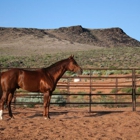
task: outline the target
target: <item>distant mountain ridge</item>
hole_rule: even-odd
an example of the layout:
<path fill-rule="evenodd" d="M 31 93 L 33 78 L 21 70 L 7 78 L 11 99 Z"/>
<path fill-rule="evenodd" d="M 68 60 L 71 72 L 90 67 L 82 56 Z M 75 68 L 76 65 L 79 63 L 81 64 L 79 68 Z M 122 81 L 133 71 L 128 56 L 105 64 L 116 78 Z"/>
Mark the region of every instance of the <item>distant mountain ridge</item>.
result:
<path fill-rule="evenodd" d="M 59 40 L 59 41 L 64 40 L 66 40 L 72 43 L 76 43 L 75 42 L 82 44 L 87 44 L 95 46 L 104 47 L 122 47 L 126 46 L 133 47 L 140 47 L 140 42 L 137 40 L 128 36 L 121 28 L 117 28 L 99 29 L 92 29 L 84 28 L 80 25 L 77 26 L 63 27 L 56 29 L 44 29 L 26 28 L 10 28 L 0 27 L 0 42 L 5 42 L 10 40 L 10 41 L 14 40 L 15 41 L 21 37 L 26 36 L 33 36 L 33 38 L 37 40 L 38 39 L 43 38 L 46 36 L 50 37 L 51 38 L 55 38 Z"/>
<path fill-rule="evenodd" d="M 140 42 L 128 36 L 122 29 L 118 28 L 99 29 L 91 29 L 83 28 L 83 27 L 79 25 L 80 26 L 63 27 L 58 29 L 50 30 L 49 29 L 49 33 L 50 33 L 57 37 L 61 39 L 65 39 L 70 41 L 72 42 L 76 42 L 80 43 L 93 45 L 103 47 L 113 47 L 130 46 L 128 47 L 134 46 L 138 47 L 140 46 Z"/>

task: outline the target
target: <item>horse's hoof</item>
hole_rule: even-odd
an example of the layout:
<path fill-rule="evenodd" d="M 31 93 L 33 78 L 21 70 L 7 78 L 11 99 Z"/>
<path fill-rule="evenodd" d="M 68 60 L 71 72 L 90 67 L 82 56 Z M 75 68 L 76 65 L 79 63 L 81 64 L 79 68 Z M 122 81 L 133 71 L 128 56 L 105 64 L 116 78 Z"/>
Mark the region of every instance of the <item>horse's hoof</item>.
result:
<path fill-rule="evenodd" d="M 0 110 L 0 120 L 2 120 L 3 112 L 3 110 Z"/>
<path fill-rule="evenodd" d="M 50 119 L 50 117 L 46 117 L 43 119 L 48 120 Z"/>
<path fill-rule="evenodd" d="M 13 115 L 9 117 L 11 118 L 9 119 L 15 119 L 14 115 Z"/>

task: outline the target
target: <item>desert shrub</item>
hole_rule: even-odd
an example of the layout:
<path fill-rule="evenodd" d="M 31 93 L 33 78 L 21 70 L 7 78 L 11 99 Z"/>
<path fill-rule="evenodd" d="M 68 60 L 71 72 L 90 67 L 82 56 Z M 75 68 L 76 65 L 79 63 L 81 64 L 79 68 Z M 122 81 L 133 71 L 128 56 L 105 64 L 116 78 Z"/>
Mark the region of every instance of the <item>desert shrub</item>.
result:
<path fill-rule="evenodd" d="M 95 91 L 96 89 L 95 88 L 91 88 L 91 91 Z"/>
<path fill-rule="evenodd" d="M 140 74 L 140 70 L 137 70 L 136 73 L 139 74 Z"/>
<path fill-rule="evenodd" d="M 29 107 L 35 107 L 33 106 L 37 103 L 43 103 L 43 99 L 41 95 L 39 95 L 39 94 L 35 96 L 36 95 L 31 95 L 36 93 L 30 93 L 29 96 L 21 97 L 16 98 L 16 102 L 24 102 L 25 104 L 24 106 Z M 27 103 L 31 103 L 30 104 L 26 104 Z"/>
<path fill-rule="evenodd" d="M 113 75 L 114 74 L 114 70 L 107 70 L 105 75 L 108 76 L 109 75 Z"/>
<path fill-rule="evenodd" d="M 73 100 L 77 99 L 77 95 L 72 95 L 72 97 L 71 95 L 72 99 L 75 99 Z"/>
<path fill-rule="evenodd" d="M 124 70 L 123 69 L 122 74 L 128 74 L 131 73 L 127 70 Z"/>
<path fill-rule="evenodd" d="M 52 103 L 56 103 L 60 106 L 65 106 L 66 102 L 66 100 L 63 95 L 52 95 L 51 102 Z"/>
<path fill-rule="evenodd" d="M 137 98 L 140 96 L 140 91 L 140 87 L 136 90 L 136 94 L 139 94 L 139 95 L 136 95 L 136 99 Z"/>
<path fill-rule="evenodd" d="M 122 92 L 127 93 L 132 93 L 132 88 L 131 87 L 129 88 L 125 88 L 121 89 Z"/>
<path fill-rule="evenodd" d="M 3 63 L 9 60 L 7 57 L 1 57 L 0 60 L 1 63 Z"/>
<path fill-rule="evenodd" d="M 119 89 L 116 88 L 112 89 L 113 90 L 109 93 L 113 93 L 111 94 L 116 93 L 119 91 L 117 90 Z"/>
<path fill-rule="evenodd" d="M 79 94 L 84 94 L 81 96 L 85 96 L 83 95 L 87 93 L 86 92 L 80 91 L 76 93 Z"/>
<path fill-rule="evenodd" d="M 138 94 L 140 94 L 140 87 L 139 87 L 136 92 Z"/>
<path fill-rule="evenodd" d="M 82 76 L 83 75 L 89 75 L 90 73 L 90 71 L 88 70 L 83 70 Z"/>
<path fill-rule="evenodd" d="M 97 94 L 102 94 L 102 91 L 97 91 Z"/>
<path fill-rule="evenodd" d="M 103 101 L 104 103 L 108 102 L 112 102 L 115 101 L 108 96 L 106 95 L 101 95 L 100 100 L 101 104 Z M 112 104 L 104 104 L 101 106 L 108 107 L 114 107 L 114 105 Z"/>

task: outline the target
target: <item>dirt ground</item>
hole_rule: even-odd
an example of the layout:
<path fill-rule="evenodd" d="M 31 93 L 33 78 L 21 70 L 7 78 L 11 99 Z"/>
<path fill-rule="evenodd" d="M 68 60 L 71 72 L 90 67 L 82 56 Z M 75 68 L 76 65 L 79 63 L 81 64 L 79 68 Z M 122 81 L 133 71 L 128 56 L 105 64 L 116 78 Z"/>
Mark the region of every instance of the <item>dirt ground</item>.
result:
<path fill-rule="evenodd" d="M 66 107 L 53 107 L 53 105 L 50 109 L 50 114 L 51 120 L 45 120 L 42 115 L 42 107 L 28 108 L 13 108 L 13 113 L 16 119 L 10 119 L 8 116 L 7 110 L 4 111 L 3 120 L 0 121 L 0 140 L 19 140 L 17 139 L 24 140 L 64 140 L 102 140 L 138 140 L 140 137 L 140 114 L 139 110 L 136 112 L 132 112 L 132 108 L 125 108 L 121 109 L 113 108 L 114 112 L 110 112 L 110 108 L 96 107 L 92 108 L 93 113 L 89 113 L 89 108 L 87 107 L 82 108 Z M 99 110 L 103 110 L 105 112 L 99 112 Z"/>

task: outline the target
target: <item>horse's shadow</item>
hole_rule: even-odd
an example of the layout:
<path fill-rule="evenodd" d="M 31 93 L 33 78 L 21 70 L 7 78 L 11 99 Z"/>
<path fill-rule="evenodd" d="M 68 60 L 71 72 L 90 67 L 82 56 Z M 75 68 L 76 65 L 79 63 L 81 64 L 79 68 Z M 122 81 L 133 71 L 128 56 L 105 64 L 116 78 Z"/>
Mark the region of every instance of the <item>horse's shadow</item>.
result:
<path fill-rule="evenodd" d="M 90 113 L 90 111 L 87 115 L 83 115 L 82 117 L 97 117 L 106 115 L 116 113 L 121 113 L 125 111 L 96 111 L 98 112 Z M 62 115 L 67 115 L 65 114 L 70 113 L 70 111 L 62 111 L 58 112 L 50 112 L 50 117 L 54 117 L 53 118 L 58 116 L 58 117 Z M 41 111 L 36 111 L 36 113 L 34 115 L 30 116 L 27 117 L 29 118 L 42 117 L 43 115 Z M 69 116 L 63 117 L 60 119 L 72 119 L 81 118 L 81 116 L 76 116 L 75 115 L 73 116 Z"/>
<path fill-rule="evenodd" d="M 43 117 L 43 111 L 39 111 L 35 109 L 30 109 L 30 111 L 28 110 L 29 111 L 25 110 L 19 111 L 18 110 L 14 110 L 13 113 L 14 118 L 23 117 L 30 118 Z M 58 112 L 54 111 L 50 111 L 50 113 L 49 111 L 50 117 L 56 117 L 61 115 L 65 115 L 70 112 L 68 111 L 56 111 Z M 8 116 L 8 112 L 3 113 Z M 5 108 L 6 111 L 9 111 L 7 110 L 9 109 Z"/>
<path fill-rule="evenodd" d="M 32 118 L 43 117 L 43 113 L 42 111 L 38 111 L 34 109 L 32 110 L 30 111 L 32 112 L 27 111 L 23 111 L 23 112 L 18 111 L 14 112 L 14 116 L 25 116 L 23 115 L 26 114 L 28 115 L 25 115 L 26 117 L 27 118 Z M 106 115 L 114 113 L 121 113 L 125 111 L 92 111 L 94 112 L 89 112 L 85 115 L 82 116 L 83 117 L 97 117 Z M 72 112 L 70 111 L 62 111 L 58 112 L 54 111 L 50 111 L 50 117 L 53 118 L 57 117 L 58 115 L 58 117 L 62 115 L 68 115 L 66 114 Z M 81 116 L 76 116 L 75 115 L 73 116 L 65 116 L 60 119 L 72 119 L 81 118 Z"/>
<path fill-rule="evenodd" d="M 51 118 L 52 117 L 56 117 L 61 115 L 65 115 L 69 112 L 68 111 L 64 111 L 62 112 L 49 112 Z M 35 113 L 28 116 L 26 117 L 29 118 L 34 118 L 39 117 L 43 117 L 43 115 L 42 111 L 35 111 Z"/>
<path fill-rule="evenodd" d="M 86 114 L 85 117 L 97 117 L 106 115 L 116 113 L 121 113 L 125 111 L 92 111 L 94 112 L 90 112 L 87 116 Z"/>

